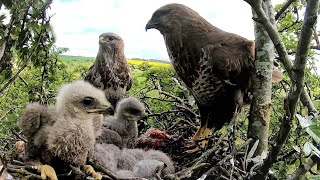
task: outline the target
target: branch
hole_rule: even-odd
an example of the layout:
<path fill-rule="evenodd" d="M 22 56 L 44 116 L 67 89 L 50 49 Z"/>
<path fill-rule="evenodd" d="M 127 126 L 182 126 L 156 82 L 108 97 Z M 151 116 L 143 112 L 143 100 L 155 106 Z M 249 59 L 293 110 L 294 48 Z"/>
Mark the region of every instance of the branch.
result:
<path fill-rule="evenodd" d="M 299 167 L 291 174 L 287 176 L 287 179 L 290 180 L 298 180 L 302 177 L 305 177 L 305 175 L 316 163 L 320 161 L 320 158 L 313 154 L 311 156 L 306 159 L 304 164 L 301 163 Z"/>
<path fill-rule="evenodd" d="M 297 0 L 288 0 L 276 14 L 275 17 L 276 20 L 278 20 L 278 19 L 287 9 L 292 3 L 296 1 Z"/>
<path fill-rule="evenodd" d="M 244 0 L 250 4 L 257 14 L 273 42 L 277 50 L 281 60 L 288 72 L 289 76 L 292 81 L 292 85 L 289 93 L 285 101 L 285 115 L 283 118 L 283 122 L 277 138 L 276 143 L 273 147 L 267 158 L 261 167 L 261 171 L 257 175 L 252 178 L 255 179 L 265 179 L 271 166 L 275 163 L 282 147 L 288 136 L 291 129 L 291 124 L 296 112 L 296 107 L 298 99 L 302 91 L 304 90 L 305 97 L 309 97 L 304 88 L 304 72 L 307 60 L 307 53 L 311 39 L 312 31 L 317 19 L 317 15 L 319 4 L 319 0 L 309 0 L 307 5 L 306 10 L 304 21 L 299 39 L 297 52 L 293 66 L 290 61 L 285 47 L 276 29 L 268 20 L 265 13 L 263 11 L 261 6 L 262 0 L 253 1 L 255 0 Z"/>
<path fill-rule="evenodd" d="M 295 79 L 293 71 L 292 72 L 293 65 L 289 57 L 288 53 L 284 44 L 275 26 L 273 26 L 264 12 L 261 5 L 262 1 L 263 0 L 243 0 L 246 1 L 254 9 L 258 17 L 260 23 L 263 25 L 275 46 L 276 49 L 279 55 L 279 58 L 287 72 L 291 80 L 294 81 Z M 306 90 L 303 89 L 300 99 L 304 106 L 308 107 L 308 112 L 312 114 L 317 114 L 317 111 L 312 102 L 309 96 L 306 91 Z"/>
<path fill-rule="evenodd" d="M 238 151 L 244 147 L 249 145 L 251 141 L 253 141 L 252 137 L 251 139 L 250 137 L 247 141 L 238 148 L 234 148 L 233 151 L 222 159 L 215 165 L 211 168 L 205 173 L 202 175 L 200 179 L 202 179 L 203 176 L 203 179 L 216 169 L 218 167 L 222 166 L 223 163 L 234 156 Z"/>
<path fill-rule="evenodd" d="M 172 98 L 179 102 L 181 105 L 185 106 L 185 101 L 182 99 L 167 92 L 163 91 L 158 80 L 156 82 L 155 80 L 155 85 L 156 87 L 159 92 L 159 94 L 163 94 L 164 95 Z"/>
<path fill-rule="evenodd" d="M 202 154 L 200 157 L 193 161 L 188 164 L 188 165 L 193 164 L 192 166 L 197 166 L 206 161 L 207 161 L 210 156 L 212 156 L 213 152 L 214 154 L 218 148 L 219 148 L 220 144 L 225 136 L 226 136 L 228 131 L 224 131 L 223 133 L 213 147 Z"/>
<path fill-rule="evenodd" d="M 36 54 L 36 50 L 38 47 L 42 38 L 42 35 L 44 31 L 44 29 L 41 29 L 38 40 L 36 46 L 32 52 L 27 59 L 25 63 L 17 72 L 13 77 L 9 79 L 9 80 L 0 90 L 0 94 L 2 94 L 5 89 L 13 82 L 15 81 L 15 80 L 19 75 L 27 66 L 32 57 Z M 43 18 L 42 22 L 42 26 L 43 26 L 45 21 Z"/>

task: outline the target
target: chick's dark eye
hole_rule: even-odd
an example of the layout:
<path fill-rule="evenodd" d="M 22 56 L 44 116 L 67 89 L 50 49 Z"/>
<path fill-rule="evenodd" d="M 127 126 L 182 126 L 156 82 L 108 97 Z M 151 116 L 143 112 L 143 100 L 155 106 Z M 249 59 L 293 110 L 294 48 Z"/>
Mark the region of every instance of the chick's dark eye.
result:
<path fill-rule="evenodd" d="M 94 101 L 95 100 L 91 97 L 86 97 L 82 100 L 82 104 L 86 106 L 88 106 L 93 105 Z"/>
<path fill-rule="evenodd" d="M 131 109 L 130 108 L 129 113 L 137 115 L 135 114 L 139 114 L 139 110 L 135 109 Z"/>
<path fill-rule="evenodd" d="M 111 41 L 115 39 L 111 36 L 107 38 Z"/>

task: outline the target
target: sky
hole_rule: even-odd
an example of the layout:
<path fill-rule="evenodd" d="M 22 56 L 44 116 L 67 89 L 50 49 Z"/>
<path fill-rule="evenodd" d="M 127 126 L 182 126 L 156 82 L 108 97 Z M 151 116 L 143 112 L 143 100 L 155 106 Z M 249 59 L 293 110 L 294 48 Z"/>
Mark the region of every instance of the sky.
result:
<path fill-rule="evenodd" d="M 119 35 L 123 38 L 125 45 L 125 54 L 127 58 L 137 58 L 150 59 L 169 60 L 163 38 L 159 31 L 152 29 L 145 32 L 145 26 L 154 11 L 163 5 L 170 3 L 181 3 L 193 9 L 215 26 L 226 31 L 238 34 L 246 38 L 253 40 L 254 38 L 251 8 L 247 3 L 242 0 L 162 0 L 54 0 L 51 8 L 50 13 L 55 15 L 50 19 L 56 35 L 56 46 L 69 48 L 68 55 L 95 57 L 98 51 L 98 39 L 99 35 L 105 32 L 113 32 Z M 274 3 L 282 0 L 273 0 Z"/>

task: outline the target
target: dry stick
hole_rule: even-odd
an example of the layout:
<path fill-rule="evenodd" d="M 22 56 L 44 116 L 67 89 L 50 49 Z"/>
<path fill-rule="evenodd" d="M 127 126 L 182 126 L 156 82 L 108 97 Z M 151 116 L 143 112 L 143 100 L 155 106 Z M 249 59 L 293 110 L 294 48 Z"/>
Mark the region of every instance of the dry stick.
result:
<path fill-rule="evenodd" d="M 176 180 L 181 179 L 188 178 L 192 177 L 193 173 L 210 165 L 207 163 L 201 163 L 203 164 L 198 164 L 200 165 L 189 167 L 191 168 L 184 169 L 174 174 L 170 174 L 165 176 L 164 179 L 169 180 Z"/>
<path fill-rule="evenodd" d="M 191 165 L 193 166 L 197 166 L 207 160 L 218 148 L 223 139 L 227 135 L 228 131 L 224 131 L 221 135 L 220 137 L 213 147 L 202 154 L 200 157 L 193 161 L 188 164 L 187 166 Z"/>
<path fill-rule="evenodd" d="M 304 164 L 300 164 L 300 166 L 291 174 L 287 176 L 287 179 L 290 180 L 298 180 L 306 174 L 306 172 L 308 172 L 316 163 L 320 161 L 320 158 L 317 156 L 313 154 L 310 157 L 306 158 L 305 162 Z"/>
<path fill-rule="evenodd" d="M 233 157 L 238 151 L 239 150 L 246 146 L 248 146 L 253 140 L 254 139 L 250 138 L 249 139 L 237 149 L 238 148 L 234 148 L 233 151 L 222 159 L 215 165 L 211 168 L 205 173 L 200 177 L 206 177 L 208 175 L 218 167 L 222 165 L 225 161 Z"/>
<path fill-rule="evenodd" d="M 287 9 L 292 3 L 296 1 L 297 0 L 288 0 L 283 6 L 277 13 L 275 16 L 275 20 L 279 20 L 278 19 Z"/>
<path fill-rule="evenodd" d="M 282 62 L 285 67 L 287 71 L 289 76 L 293 83 L 292 85 L 284 106 L 286 115 L 283 118 L 283 123 L 279 132 L 276 142 L 268 156 L 261 167 L 260 171 L 257 175 L 252 178 L 257 179 L 265 179 L 271 166 L 277 161 L 278 154 L 280 153 L 281 148 L 286 140 L 291 129 L 291 123 L 295 115 L 295 111 L 297 103 L 299 96 L 305 106 L 306 99 L 308 99 L 308 109 L 316 112 L 312 103 L 306 91 L 303 87 L 304 83 L 304 70 L 306 63 L 307 52 L 311 39 L 312 34 L 312 30 L 315 24 L 317 19 L 317 15 L 319 4 L 319 0 L 309 0 L 307 4 L 304 22 L 301 32 L 300 37 L 298 44 L 298 48 L 294 64 L 293 66 L 288 57 L 288 54 L 279 34 L 274 26 L 269 21 L 261 6 L 262 0 L 245 0 L 255 11 L 258 17 L 260 23 L 264 26 L 275 46 Z"/>
<path fill-rule="evenodd" d="M 92 167 L 98 171 L 99 171 L 107 175 L 111 178 L 116 180 L 120 178 L 118 177 L 113 173 L 109 170 L 105 168 L 98 163 L 97 162 L 89 161 L 89 163 Z"/>
<path fill-rule="evenodd" d="M 0 177 L 1 177 L 3 173 L 4 173 L 6 168 L 7 168 L 7 162 L 4 157 L 0 154 L 0 161 L 3 165 L 2 169 L 0 171 Z"/>
<path fill-rule="evenodd" d="M 295 79 L 293 71 L 293 65 L 289 57 L 288 53 L 284 44 L 275 26 L 273 26 L 264 12 L 261 5 L 262 1 L 263 0 L 243 0 L 246 1 L 254 9 L 258 17 L 257 19 L 254 19 L 263 25 L 275 46 L 276 49 L 279 55 L 279 58 L 282 63 L 288 74 L 290 79 L 295 82 Z M 311 99 L 305 89 L 303 89 L 300 96 L 300 99 L 304 106 L 308 108 L 309 113 L 314 114 L 312 115 L 317 116 L 317 111 L 313 104 Z"/>
<path fill-rule="evenodd" d="M 14 108 L 10 108 L 9 110 L 4 113 L 2 117 L 0 117 L 0 121 L 1 121 L 10 113 L 14 110 Z"/>
<path fill-rule="evenodd" d="M 30 172 L 26 169 L 34 169 L 33 167 L 28 165 L 27 166 L 15 165 L 11 165 L 9 163 L 7 169 L 9 173 L 15 177 L 18 176 L 23 176 L 21 177 L 29 176 L 31 178 L 38 179 L 42 179 L 41 176 L 38 175 Z"/>
<path fill-rule="evenodd" d="M 198 115 L 193 112 L 186 104 L 184 100 L 167 92 L 163 91 L 158 80 L 156 80 L 155 83 L 155 85 L 157 89 L 159 92 L 159 94 L 163 94 L 164 95 L 172 98 L 178 101 L 182 106 L 179 107 L 182 108 L 196 117 L 198 117 Z"/>
<path fill-rule="evenodd" d="M 164 95 L 172 98 L 176 100 L 181 103 L 184 107 L 185 105 L 185 104 L 184 100 L 171 94 L 167 92 L 163 91 L 158 80 L 156 80 L 155 83 L 155 85 L 157 89 L 159 92 L 159 94 L 163 94 Z"/>
<path fill-rule="evenodd" d="M 19 139 L 25 142 L 28 142 L 28 140 L 23 137 L 18 133 L 12 129 L 11 128 L 11 132 Z"/>

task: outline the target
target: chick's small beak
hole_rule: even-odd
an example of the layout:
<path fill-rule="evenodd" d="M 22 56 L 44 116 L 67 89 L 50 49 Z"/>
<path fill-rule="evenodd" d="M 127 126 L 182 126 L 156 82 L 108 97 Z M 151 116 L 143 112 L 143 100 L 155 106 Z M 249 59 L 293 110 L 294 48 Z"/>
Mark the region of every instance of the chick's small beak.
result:
<path fill-rule="evenodd" d="M 156 24 L 154 23 L 150 20 L 149 20 L 145 27 L 146 32 L 148 29 L 156 28 Z"/>
<path fill-rule="evenodd" d="M 88 109 L 87 112 L 90 113 L 94 113 L 101 114 L 110 115 L 114 114 L 114 108 L 112 106 L 108 105 L 103 105 L 101 106 L 96 108 Z"/>
<path fill-rule="evenodd" d="M 142 117 L 147 117 L 149 115 L 145 112 L 143 112 L 141 116 Z"/>

